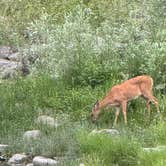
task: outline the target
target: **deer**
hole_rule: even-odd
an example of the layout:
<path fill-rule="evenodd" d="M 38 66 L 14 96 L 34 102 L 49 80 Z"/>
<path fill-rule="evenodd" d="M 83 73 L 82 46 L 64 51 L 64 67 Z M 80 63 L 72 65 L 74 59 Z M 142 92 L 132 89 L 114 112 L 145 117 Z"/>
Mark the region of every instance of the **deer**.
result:
<path fill-rule="evenodd" d="M 100 100 L 101 101 L 97 101 L 92 109 L 91 116 L 92 122 L 95 122 L 98 118 L 99 115 L 105 107 L 110 106 L 110 107 L 114 107 L 116 108 L 115 117 L 113 125 L 113 127 L 116 126 L 118 118 L 121 108 L 123 113 L 124 119 L 125 124 L 127 125 L 127 106 L 128 102 L 139 97 L 141 97 L 146 100 L 146 104 L 148 111 L 149 116 L 151 111 L 150 109 L 150 105 L 151 103 L 155 105 L 156 108 L 158 113 L 160 113 L 159 107 L 159 103 L 156 97 L 153 96 L 153 90 L 152 92 L 153 86 L 153 80 L 151 76 L 145 75 L 140 75 L 142 76 L 137 76 L 123 82 L 112 87 L 110 91 L 106 94 L 107 95 Z"/>

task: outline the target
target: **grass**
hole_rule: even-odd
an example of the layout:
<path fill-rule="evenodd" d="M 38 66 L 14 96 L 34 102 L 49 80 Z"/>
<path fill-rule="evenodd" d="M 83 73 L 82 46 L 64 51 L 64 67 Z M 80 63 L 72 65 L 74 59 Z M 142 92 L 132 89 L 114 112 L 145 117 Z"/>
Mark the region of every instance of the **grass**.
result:
<path fill-rule="evenodd" d="M 161 151 L 163 152 L 154 152 L 148 153 L 142 152 L 140 155 L 140 161 L 139 165 L 144 165 L 144 166 L 148 165 L 155 166 L 164 166 L 166 163 L 165 154 L 166 156 L 166 151 Z"/>
<path fill-rule="evenodd" d="M 82 149 L 84 153 L 91 154 L 96 153 L 100 158 L 106 165 L 109 165 L 109 163 L 121 165 L 135 165 L 137 164 L 137 160 L 138 154 L 140 148 L 137 142 L 131 141 L 130 141 L 124 137 L 126 136 L 122 136 L 119 138 L 115 137 L 115 138 L 110 136 L 104 135 L 103 136 L 99 135 L 97 135 L 93 136 L 83 137 L 81 145 L 82 145 Z"/>
<path fill-rule="evenodd" d="M 42 155 L 50 157 L 65 157 L 61 165 L 74 166 L 83 163 L 89 166 L 96 166 L 100 165 L 105 166 L 129 166 L 127 165 L 149 166 L 153 165 L 161 166 L 165 165 L 165 151 L 160 152 L 146 153 L 142 150 L 142 147 L 155 147 L 159 145 L 166 145 L 166 97 L 165 93 L 166 87 L 166 68 L 165 57 L 166 53 L 165 36 L 166 36 L 164 14 L 165 8 L 163 0 L 157 1 L 152 0 L 148 1 L 119 1 L 115 0 L 110 2 L 98 0 L 92 2 L 88 0 L 80 1 L 76 0 L 64 1 L 48 1 L 47 3 L 38 1 L 7 1 L 3 0 L 0 4 L 0 37 L 0 45 L 16 45 L 26 57 L 30 59 L 31 75 L 25 78 L 18 78 L 14 80 L 0 81 L 0 128 L 0 143 L 10 144 L 5 156 L 9 157 L 14 153 L 20 153 L 24 152 L 33 156 L 38 155 Z M 108 135 L 89 135 L 92 130 L 112 127 L 115 111 L 112 109 L 104 110 L 96 124 L 92 124 L 90 120 L 90 113 L 93 106 L 97 99 L 101 99 L 113 85 L 127 79 L 142 74 L 147 74 L 152 76 L 154 80 L 154 94 L 159 99 L 161 113 L 159 117 L 157 113 L 156 108 L 152 106 L 152 110 L 151 117 L 146 116 L 148 115 L 145 102 L 141 99 L 129 102 L 128 107 L 128 126 L 124 126 L 124 120 L 121 112 L 116 128 L 120 133 L 120 137 L 112 137 Z M 48 126 L 38 125 L 35 121 L 40 114 L 48 115 L 57 119 L 61 125 L 55 129 Z M 29 143 L 23 140 L 23 135 L 26 130 L 38 129 L 42 131 L 42 137 Z M 37 59 L 33 63 L 33 58 Z"/>
<path fill-rule="evenodd" d="M 147 114 L 144 109 L 144 103 L 140 100 L 133 102 L 129 107 L 128 117 L 129 125 L 125 127 L 122 115 L 121 115 L 116 128 L 120 131 L 120 137 L 112 137 L 108 135 L 89 135 L 90 132 L 97 127 L 99 129 L 109 127 L 110 123 L 113 122 L 114 115 L 113 110 L 103 113 L 97 125 L 92 124 L 90 121 L 89 116 L 93 102 L 97 100 L 97 96 L 101 96 L 105 93 L 100 86 L 94 89 L 90 87 L 78 88 L 71 88 L 70 86 L 63 89 L 64 85 L 59 82 L 52 79 L 47 76 L 33 77 L 30 76 L 29 78 L 16 80 L 16 81 L 1 83 L 0 88 L 1 97 L 0 120 L 0 124 L 2 126 L 0 133 L 0 142 L 10 145 L 8 150 L 6 151 L 6 155 L 9 156 L 14 153 L 18 153 L 25 152 L 33 156 L 38 155 L 42 155 L 50 157 L 67 157 L 67 159 L 63 161 L 64 165 L 76 165 L 81 162 L 87 165 L 124 165 L 164 165 L 165 161 L 164 157 L 165 151 L 153 154 L 144 153 L 141 147 L 154 147 L 158 145 L 165 145 L 166 139 L 164 112 L 164 106 L 165 102 L 164 97 L 159 97 L 162 104 L 161 108 L 163 119 L 156 119 L 156 111 L 153 112 L 149 121 L 143 117 Z M 34 120 L 42 113 L 57 118 L 59 123 L 62 124 L 57 128 L 50 128 L 49 126 L 37 125 Z M 33 129 L 40 129 L 42 132 L 42 137 L 29 143 L 23 140 L 23 134 L 26 130 L 30 130 Z M 155 157 L 155 160 L 151 160 Z"/>

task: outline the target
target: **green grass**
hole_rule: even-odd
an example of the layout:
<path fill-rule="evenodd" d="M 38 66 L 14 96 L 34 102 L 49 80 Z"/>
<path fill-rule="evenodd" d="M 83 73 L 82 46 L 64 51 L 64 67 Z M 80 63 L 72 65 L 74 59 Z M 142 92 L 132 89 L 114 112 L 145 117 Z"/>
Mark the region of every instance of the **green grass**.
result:
<path fill-rule="evenodd" d="M 147 166 L 145 165 L 149 166 L 151 165 L 152 166 L 164 166 L 166 163 L 165 154 L 166 156 L 166 151 L 161 151 L 163 152 L 157 152 L 145 153 L 143 151 L 140 155 L 140 161 L 139 165 L 140 165 Z"/>
<path fill-rule="evenodd" d="M 81 162 L 87 165 L 121 165 L 154 165 L 156 164 L 161 165 L 165 163 L 164 155 L 166 151 L 153 154 L 147 154 L 142 151 L 142 147 L 154 147 L 158 145 L 165 145 L 166 137 L 165 127 L 166 123 L 164 119 L 165 115 L 164 110 L 164 106 L 165 102 L 164 97 L 159 97 L 161 105 L 162 118 L 157 119 L 156 116 L 157 115 L 155 107 L 150 119 L 145 118 L 146 114 L 145 104 L 140 100 L 134 101 L 128 108 L 129 126 L 124 126 L 123 114 L 121 114 L 116 128 L 120 131 L 120 137 L 112 137 L 108 135 L 88 135 L 92 130 L 96 128 L 100 129 L 104 128 L 108 128 L 113 121 L 114 115 L 114 110 L 106 111 L 100 117 L 98 124 L 92 124 L 89 118 L 92 106 L 96 99 L 102 97 L 104 93 L 103 89 L 107 89 L 108 84 L 102 85 L 106 87 L 99 86 L 93 90 L 91 87 L 77 88 L 71 88 L 70 86 L 63 88 L 64 84 L 48 77 L 49 76 L 42 76 L 38 77 L 31 77 L 10 82 L 8 81 L 0 84 L 1 103 L 0 112 L 0 123 L 1 127 L 0 136 L 0 142 L 5 143 L 10 145 L 5 154 L 9 156 L 14 153 L 25 152 L 33 156 L 40 155 L 51 157 L 59 156 L 60 157 L 67 157 L 67 159 L 63 161 L 64 165 L 76 165 Z M 62 123 L 59 127 L 54 129 L 47 126 L 35 124 L 35 119 L 42 113 L 57 118 L 59 123 Z M 23 134 L 26 130 L 30 130 L 32 129 L 40 129 L 42 132 L 42 137 L 37 140 L 30 143 L 23 141 Z"/>
<path fill-rule="evenodd" d="M 166 145 L 166 65 L 165 61 L 166 57 L 166 51 L 165 38 L 166 36 L 164 14 L 165 9 L 164 0 L 157 1 L 153 0 L 147 1 L 119 1 L 115 0 L 109 1 L 94 0 L 94 1 L 85 0 L 81 2 L 77 0 L 61 1 L 48 1 L 47 3 L 38 1 L 9 1 L 3 0 L 0 4 L 0 39 L 0 45 L 15 45 L 29 59 L 37 55 L 35 63 L 30 63 L 31 75 L 25 78 L 17 78 L 13 80 L 0 81 L 0 143 L 5 143 L 10 145 L 6 152 L 8 158 L 14 153 L 20 153 L 24 152 L 33 156 L 38 155 L 42 155 L 50 157 L 66 157 L 62 165 L 76 166 L 82 163 L 88 166 L 113 166 L 117 165 L 122 166 L 134 165 L 143 166 L 164 166 L 166 162 L 165 159 L 165 151 L 160 152 L 146 153 L 142 150 L 142 147 L 155 147 L 159 145 Z M 113 108 L 104 110 L 96 124 L 92 124 L 90 117 L 90 113 L 93 106 L 97 99 L 101 99 L 113 85 L 117 84 L 124 80 L 142 74 L 147 74 L 152 76 L 154 80 L 154 95 L 159 99 L 161 114 L 157 114 L 156 108 L 152 106 L 151 117 L 148 117 L 145 101 L 140 99 L 129 102 L 128 107 L 128 126 L 124 126 L 124 120 L 121 112 L 116 128 L 120 131 L 120 137 L 113 137 L 106 135 L 88 135 L 92 130 L 112 127 L 115 111 Z M 35 122 L 36 118 L 42 114 L 48 115 L 57 119 L 61 125 L 57 128 L 50 128 L 49 126 L 39 125 Z M 23 132 L 33 129 L 40 129 L 43 135 L 37 140 L 30 143 L 23 140 Z"/>
<path fill-rule="evenodd" d="M 138 158 L 138 154 L 140 150 L 140 147 L 138 143 L 134 141 L 128 139 L 123 136 L 119 137 L 121 138 L 115 137 L 113 137 L 105 135 L 101 136 L 101 135 L 88 136 L 86 137 L 84 133 L 84 137 L 82 136 L 81 143 L 82 147 L 81 148 L 84 154 L 85 153 L 89 154 L 93 154 L 95 153 L 105 164 L 106 165 L 112 164 L 125 165 L 137 165 Z"/>

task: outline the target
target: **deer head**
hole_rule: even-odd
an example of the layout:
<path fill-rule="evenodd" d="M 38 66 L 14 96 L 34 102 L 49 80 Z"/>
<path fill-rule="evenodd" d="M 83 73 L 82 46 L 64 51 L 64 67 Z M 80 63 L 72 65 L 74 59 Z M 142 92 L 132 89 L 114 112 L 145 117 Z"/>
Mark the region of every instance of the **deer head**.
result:
<path fill-rule="evenodd" d="M 97 119 L 100 112 L 99 101 L 97 101 L 94 105 L 94 107 L 92 109 L 91 116 L 92 122 L 95 122 Z"/>

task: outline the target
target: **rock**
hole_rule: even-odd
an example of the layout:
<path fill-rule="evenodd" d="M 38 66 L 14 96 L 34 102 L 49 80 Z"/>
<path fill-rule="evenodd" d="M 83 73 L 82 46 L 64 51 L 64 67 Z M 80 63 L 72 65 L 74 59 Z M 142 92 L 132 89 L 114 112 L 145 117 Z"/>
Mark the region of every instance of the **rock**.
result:
<path fill-rule="evenodd" d="M 6 68 L 9 69 L 18 69 L 19 66 L 20 68 L 21 63 L 7 60 L 3 59 L 0 59 L 0 68 L 1 70 Z"/>
<path fill-rule="evenodd" d="M 9 159 L 8 164 L 8 165 L 13 166 L 17 165 L 21 165 L 25 164 L 28 160 L 28 156 L 24 154 L 15 154 Z"/>
<path fill-rule="evenodd" d="M 8 56 L 8 60 L 13 61 L 21 62 L 19 61 L 21 61 L 21 57 L 19 52 L 15 52 L 17 53 L 13 53 Z"/>
<path fill-rule="evenodd" d="M 81 162 L 79 166 L 86 166 L 82 163 Z"/>
<path fill-rule="evenodd" d="M 25 166 L 25 164 L 12 164 L 9 166 Z"/>
<path fill-rule="evenodd" d="M 121 43 L 114 43 L 114 47 L 119 50 L 122 50 L 126 48 L 127 46 L 127 44 Z"/>
<path fill-rule="evenodd" d="M 33 163 L 30 163 L 25 166 L 34 166 Z"/>
<path fill-rule="evenodd" d="M 57 127 L 58 125 L 56 120 L 52 117 L 44 115 L 42 115 L 38 117 L 36 122 L 38 123 L 36 124 L 42 124 L 47 125 L 51 127 Z"/>
<path fill-rule="evenodd" d="M 8 146 L 9 145 L 1 144 L 0 145 L 0 153 L 3 153 Z"/>
<path fill-rule="evenodd" d="M 158 151 L 158 148 L 143 148 L 144 151 L 149 152 L 154 151 Z"/>
<path fill-rule="evenodd" d="M 41 135 L 41 134 L 40 130 L 29 130 L 31 131 L 26 131 L 23 136 L 24 140 L 38 139 Z"/>
<path fill-rule="evenodd" d="M 40 156 L 36 156 L 33 160 L 33 165 L 36 166 L 55 166 L 59 163 L 57 161 L 49 158 L 47 158 Z"/>
<path fill-rule="evenodd" d="M 30 72 L 28 64 L 28 62 L 25 57 L 21 57 L 21 53 L 16 49 L 12 47 L 4 46 L 0 46 L 0 78 L 5 79 L 9 78 L 13 77 L 12 78 L 18 74 L 22 74 L 20 75 L 25 76 L 29 74 Z"/>
<path fill-rule="evenodd" d="M 6 159 L 4 156 L 0 156 L 0 162 L 2 162 L 6 160 Z"/>
<path fill-rule="evenodd" d="M 15 62 L 15 60 L 18 61 L 19 59 L 19 54 L 18 49 L 10 46 L 0 46 L 0 59 L 14 60 Z"/>
<path fill-rule="evenodd" d="M 7 78 L 12 77 L 20 70 L 22 65 L 21 66 L 21 62 L 16 62 L 3 59 L 0 59 L 0 78 L 6 79 Z"/>
<path fill-rule="evenodd" d="M 166 146 L 165 145 L 161 145 L 156 147 L 161 150 L 166 150 Z"/>
<path fill-rule="evenodd" d="M 11 54 L 12 54 L 13 51 L 12 51 L 11 47 L 7 46 L 0 46 L 0 58 L 5 59 Z"/>
<path fill-rule="evenodd" d="M 89 134 L 104 134 L 104 133 L 112 135 L 119 135 L 120 134 L 118 130 L 114 129 L 104 129 L 100 130 L 94 130 Z"/>
<path fill-rule="evenodd" d="M 155 152 L 153 151 L 157 152 L 164 151 L 166 150 L 166 146 L 159 146 L 155 147 L 144 148 L 142 149 L 146 152 Z"/>

